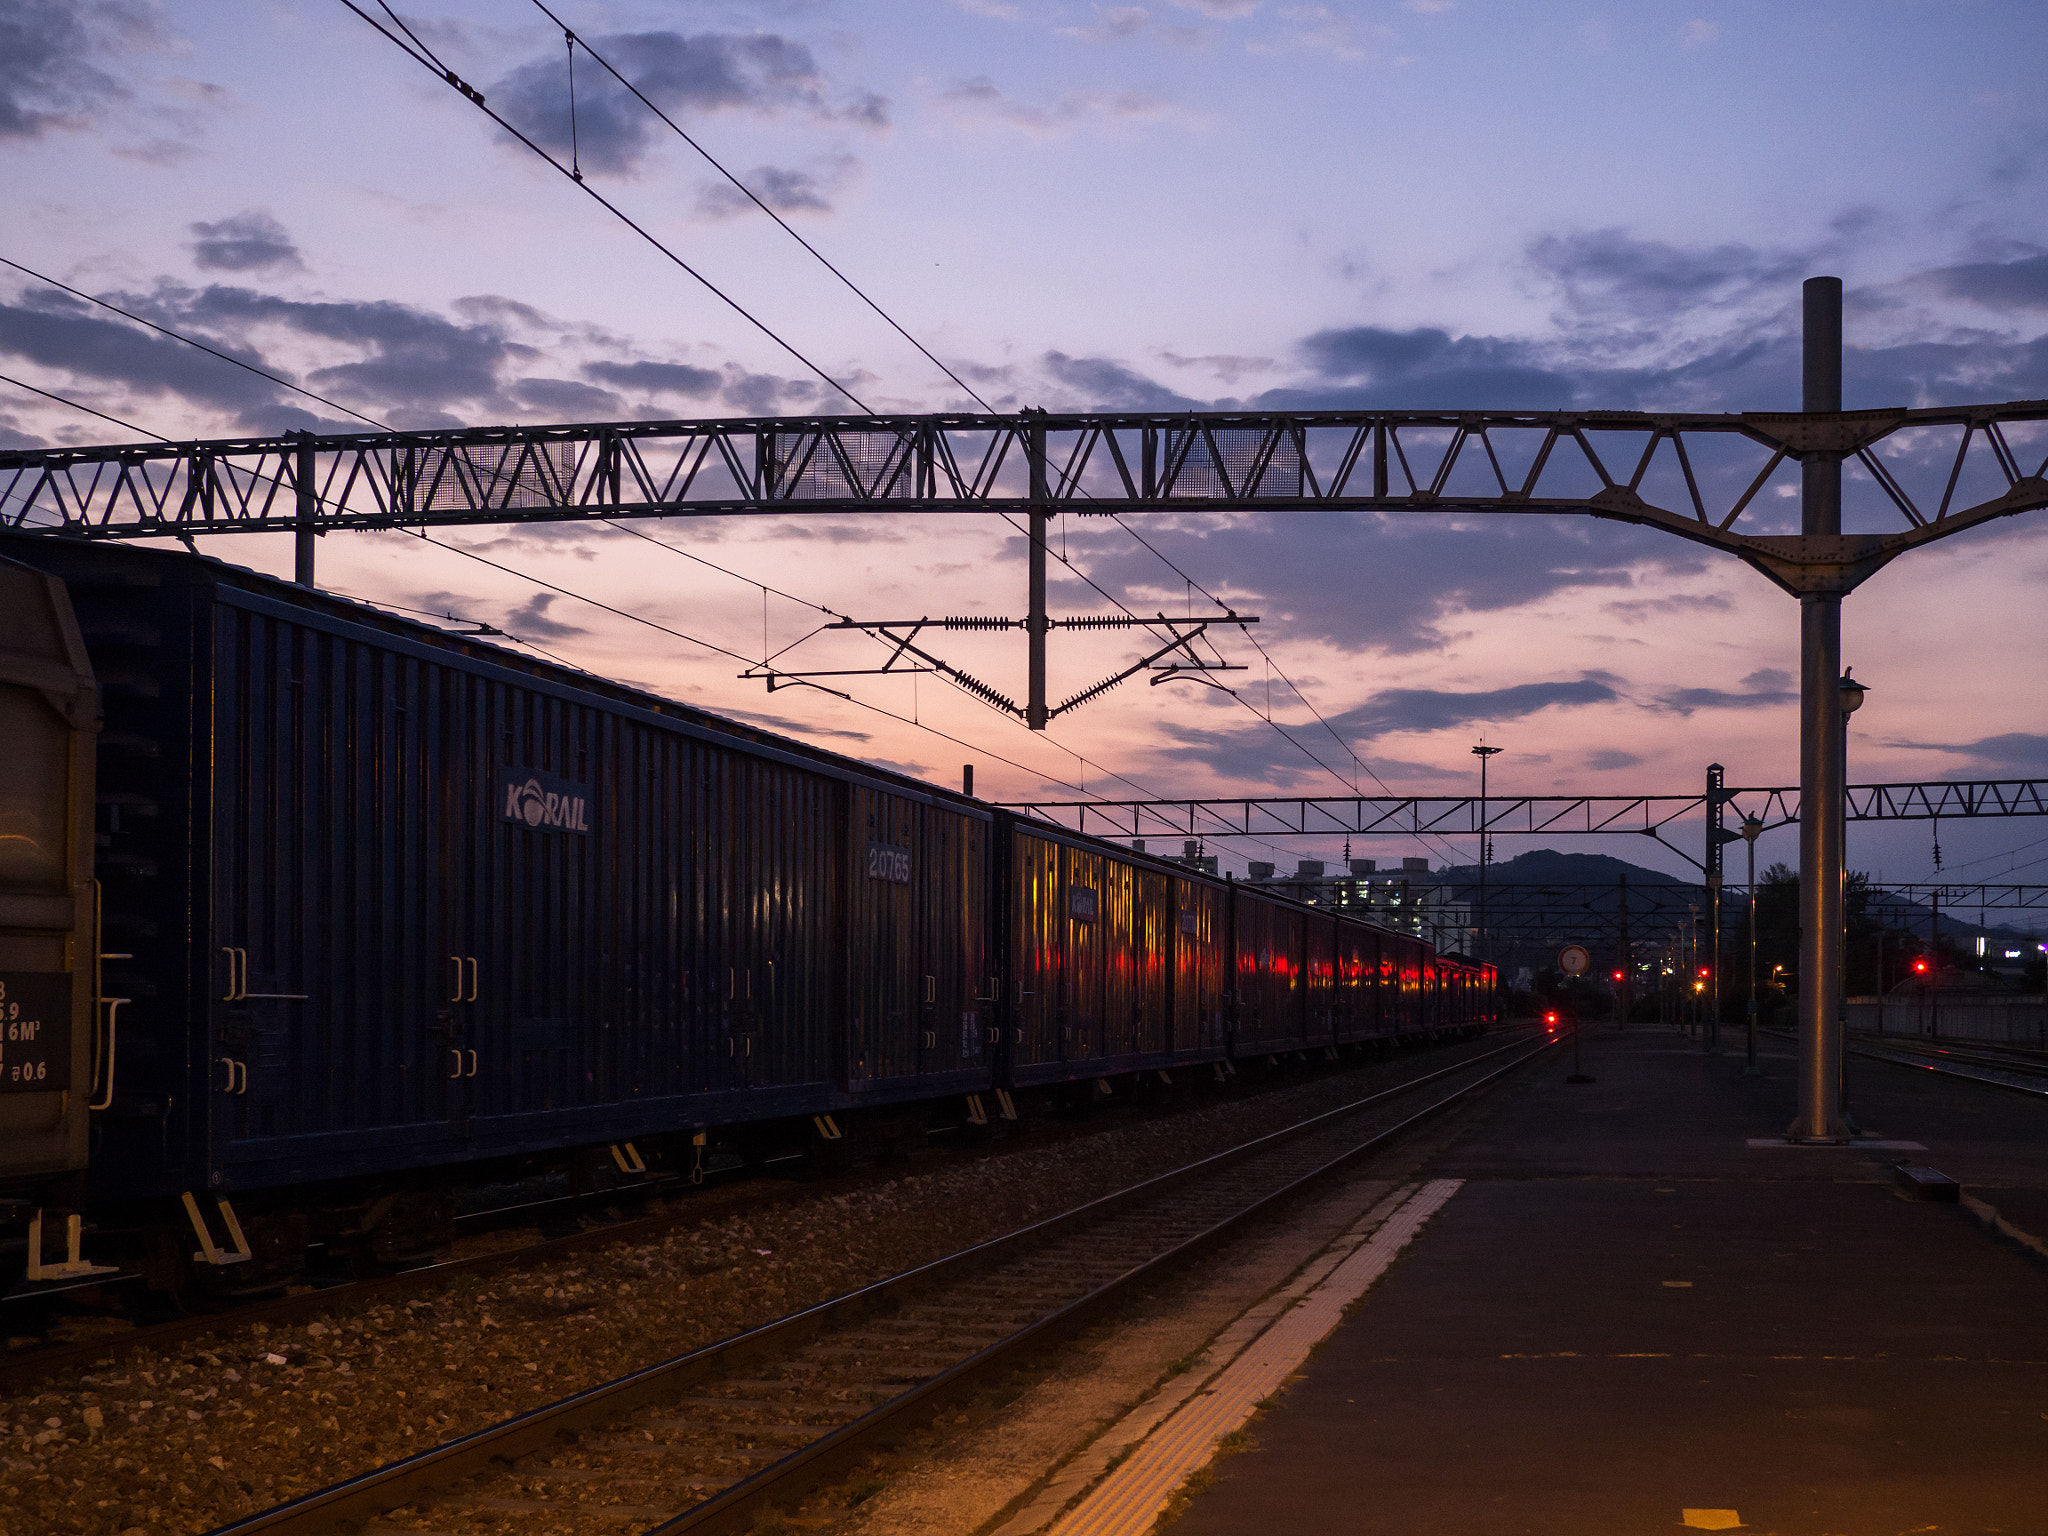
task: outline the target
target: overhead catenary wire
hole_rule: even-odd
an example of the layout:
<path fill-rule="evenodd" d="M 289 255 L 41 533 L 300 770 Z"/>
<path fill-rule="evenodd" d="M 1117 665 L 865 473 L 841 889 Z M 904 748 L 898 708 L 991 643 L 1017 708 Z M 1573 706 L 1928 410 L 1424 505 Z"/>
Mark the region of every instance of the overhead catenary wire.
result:
<path fill-rule="evenodd" d="M 542 0 L 531 2 L 571 40 L 572 136 L 574 132 L 573 99 L 573 51 L 578 47 L 648 109 L 744 197 L 795 240 L 879 318 L 936 367 L 984 410 L 994 414 L 996 409 L 950 367 L 925 346 L 852 279 L 667 114 L 632 81 L 589 44 L 589 39 L 573 32 Z"/>
<path fill-rule="evenodd" d="M 875 411 L 840 382 L 597 189 L 487 105 L 483 95 L 440 61 L 387 3 L 380 6 L 406 36 L 399 37 L 352 0 L 338 1 L 419 65 L 441 78 L 488 118 L 605 209 L 639 237 L 865 415 Z"/>
<path fill-rule="evenodd" d="M 111 311 L 172 339 L 192 347 L 373 426 L 386 430 L 396 430 L 390 424 L 323 396 L 241 359 L 137 314 L 110 301 L 80 290 L 1 255 L 0 263 L 81 299 Z M 144 430 L 110 417 L 106 418 L 135 431 Z"/>

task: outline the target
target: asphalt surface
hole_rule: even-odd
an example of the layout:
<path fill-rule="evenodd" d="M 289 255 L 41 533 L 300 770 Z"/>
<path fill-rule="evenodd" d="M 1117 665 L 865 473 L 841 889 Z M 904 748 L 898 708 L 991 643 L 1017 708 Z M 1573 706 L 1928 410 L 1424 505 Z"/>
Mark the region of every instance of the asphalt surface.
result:
<path fill-rule="evenodd" d="M 1942 1169 L 2018 1227 L 2048 1239 L 2048 1104 L 1878 1063 L 1851 1063 L 1850 1110 L 1868 1133 L 1925 1143 L 1927 1151 L 1750 1147 L 1748 1138 L 1780 1136 L 1793 1115 L 1793 1059 L 1772 1041 L 1762 1079 L 1744 1077 L 1739 1045 L 1717 1058 L 1675 1032 L 1642 1029 L 1587 1037 L 1588 1086 L 1566 1084 L 1569 1059 L 1544 1068 L 1426 1170 L 1467 1183 L 1253 1425 L 1253 1448 L 1225 1458 L 1173 1528 L 1174 1536 L 1399 1532 L 1403 1536 L 1583 1536 L 1728 1527 L 1798 1536 L 2048 1532 L 2048 1260 L 1988 1228 L 1964 1206 L 1907 1201 L 1897 1194 L 1889 1165 L 1903 1157 Z"/>

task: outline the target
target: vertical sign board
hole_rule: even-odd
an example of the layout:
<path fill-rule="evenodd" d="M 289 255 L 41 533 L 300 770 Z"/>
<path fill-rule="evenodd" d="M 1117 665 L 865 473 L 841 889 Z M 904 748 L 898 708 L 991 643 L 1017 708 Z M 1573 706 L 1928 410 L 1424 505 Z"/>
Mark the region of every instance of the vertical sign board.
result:
<path fill-rule="evenodd" d="M 71 1016 L 73 977 L 67 973 L 0 971 L 0 1093 L 49 1092 L 71 1088 Z"/>

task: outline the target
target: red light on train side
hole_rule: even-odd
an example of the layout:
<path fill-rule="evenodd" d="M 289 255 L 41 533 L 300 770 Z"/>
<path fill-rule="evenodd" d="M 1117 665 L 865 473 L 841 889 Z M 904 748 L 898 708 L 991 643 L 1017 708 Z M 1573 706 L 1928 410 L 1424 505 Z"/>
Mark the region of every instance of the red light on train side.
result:
<path fill-rule="evenodd" d="M 1547 1030 L 1555 1030 L 1559 1021 L 1559 1015 L 1554 1011 L 1550 1011 L 1545 1014 L 1545 1022 Z"/>

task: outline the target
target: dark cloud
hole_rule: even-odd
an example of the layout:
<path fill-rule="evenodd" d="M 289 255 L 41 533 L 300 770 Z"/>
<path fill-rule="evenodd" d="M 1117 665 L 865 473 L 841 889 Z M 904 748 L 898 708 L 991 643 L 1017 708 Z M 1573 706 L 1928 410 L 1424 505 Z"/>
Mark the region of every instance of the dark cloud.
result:
<path fill-rule="evenodd" d="M 834 111 L 828 99 L 825 78 L 807 46 L 776 34 L 683 33 L 660 31 L 595 37 L 591 44 L 672 118 L 723 110 L 747 110 L 766 115 L 792 108 L 872 126 L 886 126 L 888 103 L 872 93 L 859 93 L 843 111 Z M 668 130 L 647 108 L 585 58 L 576 73 L 575 150 L 585 171 L 628 173 Z M 572 152 L 567 52 L 555 47 L 545 58 L 520 67 L 488 89 L 492 105 L 537 143 L 566 159 Z"/>
<path fill-rule="evenodd" d="M 778 213 L 830 213 L 832 209 L 825 180 L 807 171 L 761 164 L 741 178 L 759 200 Z M 743 193 L 728 182 L 706 183 L 700 190 L 696 208 L 701 217 L 723 219 L 753 211 L 754 203 Z"/>
<path fill-rule="evenodd" d="M 1522 684 L 1500 689 L 1464 692 L 1424 689 L 1392 689 L 1375 693 L 1363 706 L 1332 718 L 1331 723 L 1346 740 L 1363 741 L 1394 732 L 1430 732 L 1473 723 L 1491 724 L 1521 718 L 1550 707 L 1568 707 L 1615 701 L 1621 695 L 1600 675 L 1586 674 L 1576 681 Z"/>
<path fill-rule="evenodd" d="M 1698 687 L 1675 690 L 1661 695 L 1657 701 L 1657 707 L 1688 717 L 1697 709 L 1742 709 L 1778 706 L 1797 702 L 1799 695 L 1791 673 L 1778 669 L 1761 669 L 1743 677 L 1740 692 Z"/>
<path fill-rule="evenodd" d="M 1889 746 L 1938 752 L 1973 759 L 1970 767 L 1957 769 L 1956 774 L 1974 777 L 2005 775 L 2016 777 L 2036 777 L 2048 775 L 2048 735 L 2016 732 L 1993 736 L 1962 744 L 1903 741 L 1889 742 Z"/>
<path fill-rule="evenodd" d="M 1134 524 L 1168 558 L 1226 596 L 1239 612 L 1260 614 L 1265 630 L 1324 641 L 1347 651 L 1375 650 L 1397 655 L 1428 651 L 1449 642 L 1463 613 L 1508 609 L 1584 589 L 1631 589 L 1640 570 L 1664 577 L 1704 570 L 1711 555 L 1655 532 L 1580 518 L 1534 519 L 1507 517 L 1453 521 L 1392 515 L 1303 513 L 1258 516 L 1148 517 Z M 1123 530 L 1084 519 L 1069 532 L 1069 552 L 1091 576 L 1139 605 L 1184 598 L 1179 580 Z"/>
<path fill-rule="evenodd" d="M 542 592 L 535 594 L 522 606 L 507 613 L 502 626 L 509 635 L 524 639 L 562 640 L 589 633 L 585 629 L 551 618 L 548 611 L 558 594 Z"/>
<path fill-rule="evenodd" d="M 95 109 L 128 94 L 115 78 L 90 60 L 113 48 L 154 40 L 157 30 L 147 7 L 118 0 L 82 3 L 78 0 L 0 0 L 0 138 L 36 138 L 53 129 L 84 127 Z"/>
<path fill-rule="evenodd" d="M 1353 407 L 1465 408 L 1490 405 L 1514 409 L 1561 409 L 1576 403 L 1582 383 L 1543 360 L 1534 343 L 1498 337 L 1455 337 L 1439 327 L 1397 331 L 1373 325 L 1319 331 L 1301 342 L 1301 354 L 1322 385 L 1270 391 L 1259 402 L 1279 409 L 1296 401 L 1327 400 Z"/>
<path fill-rule="evenodd" d="M 1570 310 L 1580 316 L 1660 318 L 1696 312 L 1705 306 L 1752 300 L 1763 292 L 1775 308 L 1796 292 L 1798 283 L 1812 271 L 1813 252 L 1764 251 L 1746 245 L 1686 246 L 1637 239 L 1619 228 L 1540 237 L 1529 245 L 1524 255 L 1536 274 L 1558 285 Z"/>
<path fill-rule="evenodd" d="M 1594 771 L 1610 771 L 1637 766 L 1645 760 L 1636 754 L 1616 749 L 1604 749 L 1589 753 L 1584 761 L 1588 769 Z"/>
<path fill-rule="evenodd" d="M 670 393 L 692 398 L 701 398 L 716 393 L 724 381 L 722 374 L 716 370 L 677 363 L 644 362 L 622 363 L 600 361 L 583 365 L 582 372 L 589 377 L 622 389 L 633 389 L 651 393 Z"/>
<path fill-rule="evenodd" d="M 872 739 L 869 733 L 849 729 L 823 726 L 778 715 L 736 708 L 721 706 L 719 714 L 793 736 L 838 739 L 863 743 Z"/>
<path fill-rule="evenodd" d="M 574 421 L 617 420 L 623 413 L 623 406 L 618 397 L 609 391 L 576 381 L 546 378 L 525 378 L 510 384 L 508 392 L 518 404 L 529 409 L 551 413 L 556 420 Z"/>
<path fill-rule="evenodd" d="M 217 222 L 195 222 L 188 227 L 196 238 L 192 243 L 195 264 L 202 269 L 233 272 L 303 270 L 304 264 L 285 227 L 271 215 L 259 210 L 251 210 Z"/>
<path fill-rule="evenodd" d="M 185 316 L 209 323 L 234 326 L 279 325 L 302 335 L 356 347 L 366 354 L 358 360 L 317 369 L 307 377 L 317 388 L 378 409 L 434 414 L 421 420 L 450 419 L 446 413 L 457 410 L 503 412 L 513 404 L 499 384 L 506 371 L 534 357 L 534 348 L 512 341 L 500 324 L 486 321 L 464 325 L 416 307 L 393 302 L 303 302 L 238 287 L 214 286 L 193 295 L 180 306 Z"/>
<path fill-rule="evenodd" d="M 1122 364 L 1108 359 L 1072 357 L 1054 350 L 1043 357 L 1045 370 L 1058 384 L 1076 392 L 1070 406 L 1077 409 L 1138 410 L 1184 410 L 1202 408 L 1199 403 L 1143 376 Z"/>
<path fill-rule="evenodd" d="M 282 392 L 274 385 L 181 344 L 112 318 L 56 290 L 31 289 L 17 303 L 0 303 L 0 352 L 101 383 L 114 384 L 151 396 L 174 395 L 206 407 L 243 414 L 279 402 Z M 221 336 L 211 335 L 205 338 L 224 352 L 263 367 L 262 355 Z"/>
<path fill-rule="evenodd" d="M 2048 254 L 2036 254 L 2010 261 L 1969 263 L 1939 268 L 1926 275 L 1948 296 L 1997 310 L 2048 311 Z"/>

